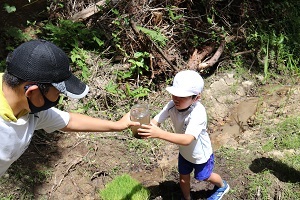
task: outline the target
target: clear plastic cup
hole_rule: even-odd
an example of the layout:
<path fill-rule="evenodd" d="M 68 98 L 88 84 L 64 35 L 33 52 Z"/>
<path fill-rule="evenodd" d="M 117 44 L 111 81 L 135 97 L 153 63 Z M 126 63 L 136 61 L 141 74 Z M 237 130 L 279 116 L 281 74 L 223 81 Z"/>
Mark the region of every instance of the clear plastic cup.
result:
<path fill-rule="evenodd" d="M 137 104 L 133 106 L 130 111 L 130 116 L 131 120 L 136 122 L 140 122 L 140 124 L 150 124 L 150 114 L 149 110 L 148 105 L 142 104 Z M 141 127 L 142 126 L 132 126 L 131 129 L 132 132 L 134 137 L 140 139 L 141 137 L 142 136 L 138 135 L 137 129 Z"/>

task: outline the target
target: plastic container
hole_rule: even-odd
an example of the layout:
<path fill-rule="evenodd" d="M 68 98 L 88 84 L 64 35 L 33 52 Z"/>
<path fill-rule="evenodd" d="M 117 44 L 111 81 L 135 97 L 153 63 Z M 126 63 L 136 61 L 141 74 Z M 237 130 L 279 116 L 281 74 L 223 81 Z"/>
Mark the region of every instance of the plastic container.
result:
<path fill-rule="evenodd" d="M 140 124 L 150 124 L 150 114 L 148 105 L 144 104 L 137 104 L 133 106 L 130 111 L 130 117 L 132 121 L 140 122 Z M 134 137 L 140 139 L 141 139 L 141 136 L 138 135 L 137 129 L 141 127 L 142 126 L 132 126 L 131 129 L 132 132 Z"/>

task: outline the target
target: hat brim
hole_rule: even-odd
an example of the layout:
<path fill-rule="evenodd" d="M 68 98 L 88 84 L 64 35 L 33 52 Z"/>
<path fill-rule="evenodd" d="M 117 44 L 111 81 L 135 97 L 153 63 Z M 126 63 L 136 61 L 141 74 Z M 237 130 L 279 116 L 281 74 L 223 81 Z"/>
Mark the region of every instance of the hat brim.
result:
<path fill-rule="evenodd" d="M 68 79 L 62 82 L 56 83 L 52 83 L 52 85 L 62 93 L 69 97 L 77 99 L 82 98 L 89 92 L 89 87 L 72 74 Z"/>
<path fill-rule="evenodd" d="M 174 87 L 175 86 L 169 86 L 171 87 L 167 87 L 166 90 L 173 95 L 179 97 L 186 97 L 196 95 L 192 92 L 186 91 L 182 89 Z"/>

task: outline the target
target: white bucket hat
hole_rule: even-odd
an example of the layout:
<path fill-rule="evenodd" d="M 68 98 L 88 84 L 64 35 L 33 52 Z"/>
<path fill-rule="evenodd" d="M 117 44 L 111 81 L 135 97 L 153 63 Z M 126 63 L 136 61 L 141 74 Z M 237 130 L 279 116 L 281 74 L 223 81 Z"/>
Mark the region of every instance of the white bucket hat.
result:
<path fill-rule="evenodd" d="M 204 82 L 203 79 L 198 72 L 191 70 L 183 70 L 185 71 L 181 71 L 176 74 L 173 81 L 173 85 L 166 88 L 166 90 L 170 93 L 175 96 L 182 97 L 186 97 L 200 94 L 202 91 L 204 86 Z"/>

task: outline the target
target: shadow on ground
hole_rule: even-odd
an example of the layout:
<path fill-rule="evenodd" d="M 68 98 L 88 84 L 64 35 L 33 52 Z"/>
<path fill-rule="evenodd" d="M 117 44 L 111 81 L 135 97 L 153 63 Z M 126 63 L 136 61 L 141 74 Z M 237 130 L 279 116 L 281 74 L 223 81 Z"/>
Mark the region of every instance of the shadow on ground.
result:
<path fill-rule="evenodd" d="M 160 200 L 164 199 L 171 200 L 180 200 L 181 198 L 181 192 L 179 183 L 178 183 L 174 181 L 163 181 L 165 182 L 161 182 L 159 185 L 153 186 L 148 187 L 152 195 L 150 199 L 155 200 Z M 193 199 L 198 200 L 206 199 L 212 194 L 212 190 L 199 190 L 197 191 L 191 191 L 191 196 L 192 194 Z M 160 194 L 160 196 L 155 196 L 152 194 Z"/>
<path fill-rule="evenodd" d="M 277 161 L 271 158 L 261 157 L 262 158 L 258 158 L 252 161 L 252 163 L 249 167 L 251 171 L 255 173 L 259 173 L 265 170 L 268 170 L 281 181 L 284 182 L 299 183 L 300 181 L 300 172 L 289 166 L 279 161 Z"/>
<path fill-rule="evenodd" d="M 19 190 L 25 193 L 34 193 L 35 190 L 45 182 L 50 174 L 49 168 L 51 168 L 51 161 L 57 162 L 54 159 L 58 160 L 60 156 L 59 152 L 57 150 L 57 142 L 60 137 L 60 133 L 51 134 L 47 134 L 43 131 L 36 131 L 28 148 L 20 158 L 12 164 L 10 168 L 7 170 L 7 174 L 3 176 L 15 181 L 12 187 L 13 190 Z M 55 154 L 55 156 L 51 155 Z"/>

